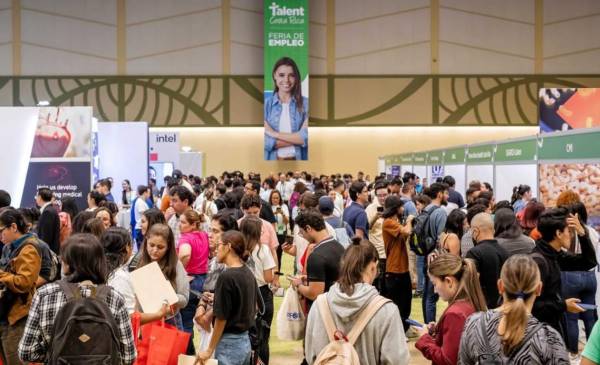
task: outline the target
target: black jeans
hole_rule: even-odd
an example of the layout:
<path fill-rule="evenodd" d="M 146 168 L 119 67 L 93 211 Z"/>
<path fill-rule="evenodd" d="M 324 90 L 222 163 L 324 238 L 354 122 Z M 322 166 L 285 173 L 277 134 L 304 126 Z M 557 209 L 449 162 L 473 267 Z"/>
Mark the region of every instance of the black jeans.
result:
<path fill-rule="evenodd" d="M 274 312 L 274 308 L 273 293 L 267 284 L 259 288 L 262 297 L 265 305 L 265 314 L 261 317 L 268 323 L 269 327 L 265 331 L 264 336 L 264 341 L 257 351 L 264 364 L 269 365 L 269 343 L 271 326 L 273 318 Z"/>
<path fill-rule="evenodd" d="M 277 271 L 281 272 L 281 261 L 283 249 L 282 251 L 282 245 L 285 244 L 286 235 L 285 233 L 282 235 L 277 234 L 277 237 L 279 245 L 278 245 L 276 250 L 278 262 L 278 269 Z"/>
<path fill-rule="evenodd" d="M 412 298 L 412 284 L 409 271 L 405 273 L 385 273 L 386 297 L 393 301 L 398 307 L 405 332 L 409 329 L 409 324 L 405 321 L 410 317 Z"/>
<path fill-rule="evenodd" d="M 378 274 L 373 283 L 373 286 L 375 286 L 381 295 L 385 296 L 386 294 L 385 274 L 386 264 L 386 259 L 382 259 L 380 258 L 378 262 Z"/>

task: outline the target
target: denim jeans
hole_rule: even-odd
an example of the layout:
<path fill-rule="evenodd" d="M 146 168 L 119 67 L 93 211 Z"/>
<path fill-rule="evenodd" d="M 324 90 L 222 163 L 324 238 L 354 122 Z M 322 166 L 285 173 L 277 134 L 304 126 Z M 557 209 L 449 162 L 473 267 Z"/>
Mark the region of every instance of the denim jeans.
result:
<path fill-rule="evenodd" d="M 165 323 L 166 323 L 175 327 L 180 331 L 183 331 L 182 319 L 181 314 L 182 313 L 178 312 L 172 317 L 167 319 L 165 319 Z"/>
<path fill-rule="evenodd" d="M 423 273 L 425 260 L 425 256 L 421 256 L 417 255 L 416 258 L 417 283 L 416 287 L 416 291 L 422 293 L 424 289 L 425 276 L 427 276 L 426 274 L 424 275 Z"/>
<path fill-rule="evenodd" d="M 134 229 L 133 234 L 134 241 L 135 245 L 135 250 L 136 252 L 141 251 L 141 249 L 144 239 L 141 229 Z"/>
<path fill-rule="evenodd" d="M 239 334 L 231 333 L 224 333 L 221 338 L 215 350 L 215 357 L 219 365 L 249 365 L 251 358 L 251 349 L 248 331 Z"/>
<path fill-rule="evenodd" d="M 581 303 L 590 304 L 596 304 L 595 299 L 597 284 L 594 271 L 567 271 L 561 272 L 562 290 L 562 294 L 565 299 L 570 298 L 577 298 L 581 300 Z M 596 310 L 588 310 L 578 314 L 566 312 L 567 334 L 567 349 L 572 353 L 577 353 L 578 349 L 579 331 L 578 320 L 582 320 L 585 328 L 586 336 L 589 339 L 592 329 L 597 319 L 597 314 Z"/>
<path fill-rule="evenodd" d="M 193 319 L 195 315 L 196 310 L 199 303 L 199 298 L 194 294 L 190 291 L 189 296 L 188 304 L 180 310 L 183 326 L 183 330 L 186 332 L 191 334 L 190 339 L 188 344 L 187 355 L 194 355 L 195 353 L 193 342 L 194 338 L 194 330 Z M 206 274 L 202 274 L 194 275 L 189 275 L 195 278 L 190 282 L 190 289 L 198 293 L 202 293 L 205 279 L 206 279 Z"/>
<path fill-rule="evenodd" d="M 433 285 L 429 278 L 427 274 L 427 267 L 424 263 L 422 273 L 424 277 L 424 283 L 422 301 L 422 307 L 424 319 L 425 324 L 436 321 L 436 305 L 439 298 L 438 294 L 434 292 Z"/>

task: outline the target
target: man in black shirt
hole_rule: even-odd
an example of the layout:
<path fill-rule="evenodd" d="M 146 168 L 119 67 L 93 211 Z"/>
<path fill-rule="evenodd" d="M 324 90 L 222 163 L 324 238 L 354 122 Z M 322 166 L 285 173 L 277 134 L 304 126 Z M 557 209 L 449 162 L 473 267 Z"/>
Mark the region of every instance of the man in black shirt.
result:
<path fill-rule="evenodd" d="M 40 216 L 37 227 L 37 234 L 40 239 L 47 243 L 51 250 L 57 254 L 60 254 L 60 219 L 57 211 L 52 204 L 53 192 L 48 188 L 43 187 L 38 190 L 38 193 L 35 198 L 36 203 L 40 208 Z"/>
<path fill-rule="evenodd" d="M 476 264 L 479 275 L 480 284 L 485 297 L 488 309 L 492 309 L 497 308 L 500 304 L 500 295 L 497 286 L 503 264 L 508 259 L 509 255 L 507 251 L 494 239 L 494 224 L 491 215 L 487 213 L 479 213 L 472 219 L 471 224 L 472 235 L 473 239 L 476 243 L 474 247 L 468 251 L 466 257 L 474 260 Z"/>
<path fill-rule="evenodd" d="M 270 204 L 265 200 L 261 199 L 261 208 L 259 216 L 262 219 L 272 224 L 276 229 L 275 225 L 277 221 L 273 212 Z M 248 180 L 244 186 L 244 194 L 260 196 L 260 189 L 261 185 L 259 181 Z"/>
<path fill-rule="evenodd" d="M 562 294 L 562 287 L 561 272 L 570 271 L 586 271 L 594 268 L 597 264 L 596 256 L 593 245 L 589 237 L 589 232 L 580 221 L 577 215 L 570 214 L 566 208 L 547 209 L 540 217 L 537 227 L 543 238 L 538 240 L 531 254 L 533 259 L 537 264 L 540 270 L 540 278 L 543 283 L 541 295 L 536 298 L 531 314 L 540 321 L 548 324 L 557 330 L 570 348 L 576 348 L 577 344 L 569 343 L 567 334 L 565 313 L 580 313 L 585 310 L 576 304 L 581 301 L 576 298 L 564 298 Z M 570 248 L 573 239 L 576 234 L 581 248 L 581 254 L 576 254 L 561 250 Z"/>
<path fill-rule="evenodd" d="M 300 234 L 310 243 L 308 249 L 314 244 L 312 251 L 308 257 L 306 265 L 306 269 L 307 273 L 306 278 L 297 278 L 291 281 L 291 285 L 295 287 L 299 293 L 307 299 L 309 305 L 321 294 L 328 291 L 338 278 L 339 273 L 340 261 L 344 251 L 343 246 L 329 235 L 325 225 L 324 219 L 318 211 L 314 209 L 309 209 L 300 213 L 295 221 L 300 230 Z"/>

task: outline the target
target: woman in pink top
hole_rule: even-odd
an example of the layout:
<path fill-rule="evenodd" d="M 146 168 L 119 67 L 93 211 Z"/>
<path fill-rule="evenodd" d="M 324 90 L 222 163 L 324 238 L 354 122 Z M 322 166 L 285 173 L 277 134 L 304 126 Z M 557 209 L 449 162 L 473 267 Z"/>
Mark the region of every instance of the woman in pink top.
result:
<path fill-rule="evenodd" d="M 197 295 L 201 295 L 208 268 L 209 244 L 208 236 L 206 232 L 200 230 L 199 227 L 202 222 L 200 215 L 192 209 L 189 209 L 180 215 L 180 230 L 181 234 L 177 246 L 177 252 L 180 260 L 185 268 L 190 280 L 190 294 L 187 306 L 180 311 L 182 317 L 183 327 L 185 331 L 191 334 L 190 340 L 188 344 L 187 355 L 194 355 L 193 338 L 193 319 L 200 299 Z"/>

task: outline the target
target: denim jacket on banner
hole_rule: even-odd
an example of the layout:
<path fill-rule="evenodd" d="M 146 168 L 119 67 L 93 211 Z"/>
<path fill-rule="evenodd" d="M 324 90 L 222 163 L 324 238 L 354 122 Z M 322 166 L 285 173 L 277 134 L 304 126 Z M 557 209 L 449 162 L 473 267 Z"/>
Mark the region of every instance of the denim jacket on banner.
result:
<path fill-rule="evenodd" d="M 306 160 L 308 156 L 307 145 L 308 132 L 307 128 L 301 130 L 303 123 L 308 117 L 308 99 L 303 96 L 303 108 L 305 110 L 301 113 L 297 111 L 295 99 L 291 98 L 289 107 L 290 111 L 291 131 L 293 133 L 300 132 L 303 142 L 302 146 L 295 145 L 295 154 L 296 160 Z M 273 93 L 270 97 L 266 98 L 264 104 L 264 116 L 265 120 L 272 129 L 280 132 L 279 125 L 282 109 L 277 93 Z M 264 152 L 264 156 L 265 160 L 277 160 L 277 156 L 276 139 L 270 136 L 265 133 Z"/>

